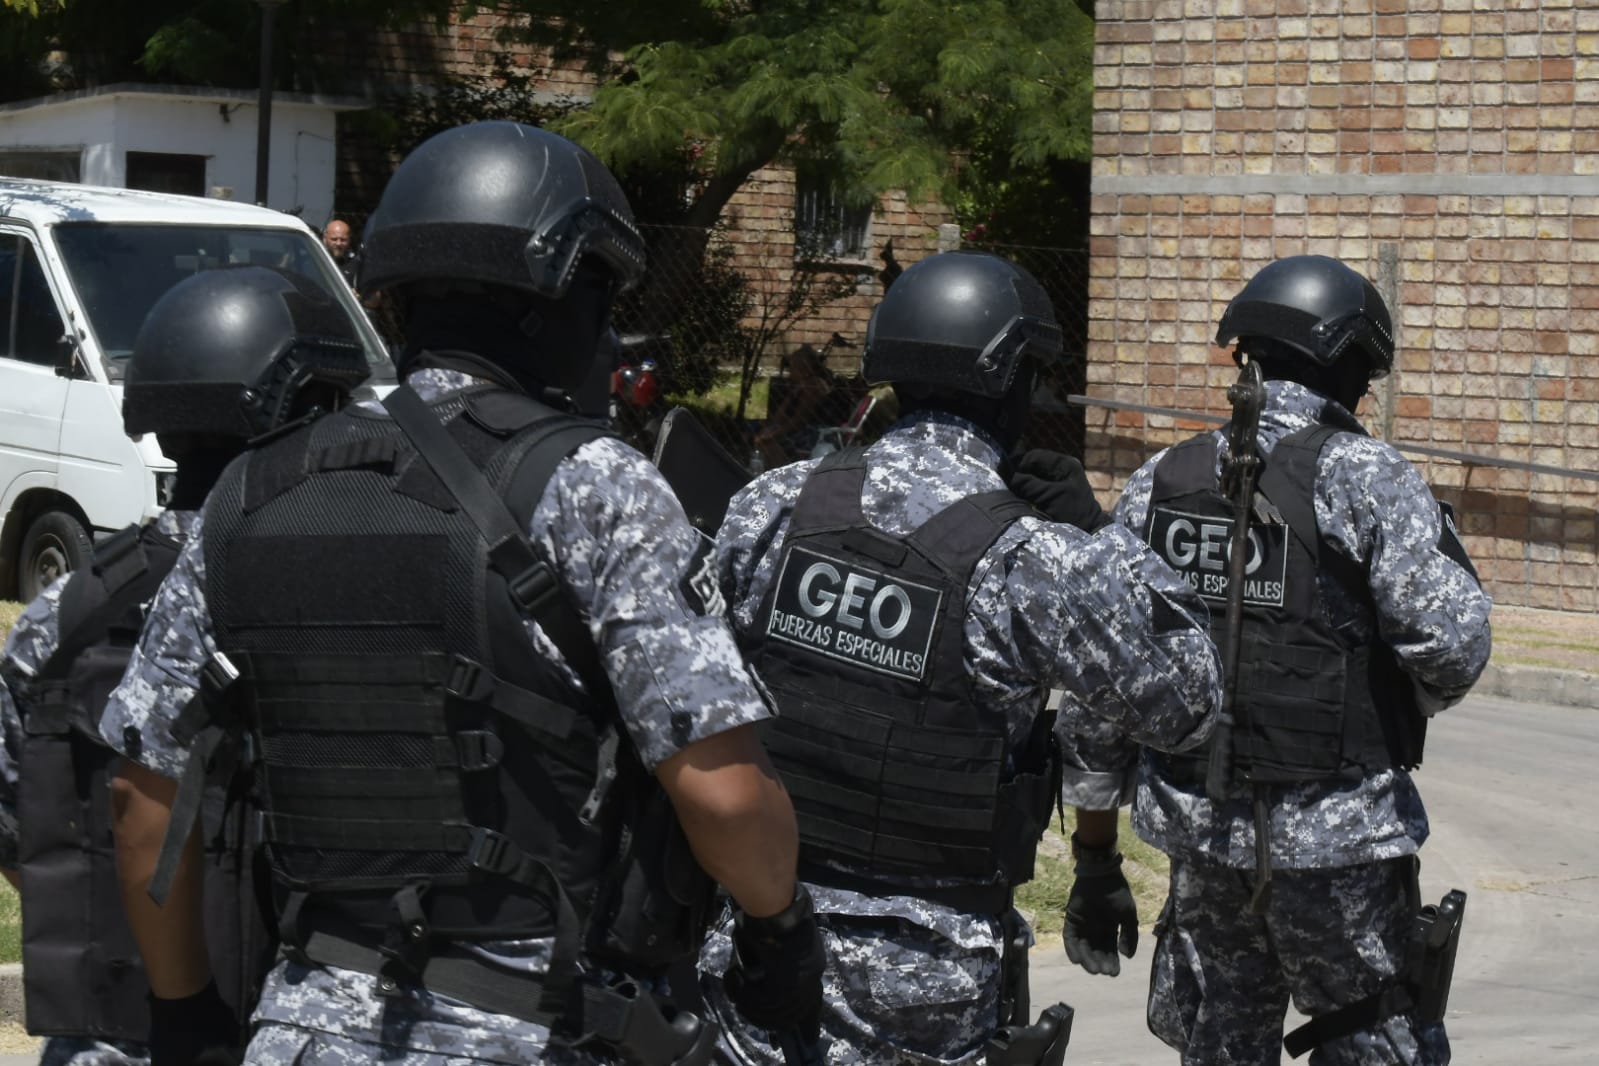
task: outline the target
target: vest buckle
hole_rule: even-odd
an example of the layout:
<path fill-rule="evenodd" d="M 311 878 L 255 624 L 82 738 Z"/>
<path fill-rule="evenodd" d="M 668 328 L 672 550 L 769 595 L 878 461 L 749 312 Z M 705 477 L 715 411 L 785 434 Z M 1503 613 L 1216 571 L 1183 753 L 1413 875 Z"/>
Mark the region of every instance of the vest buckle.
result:
<path fill-rule="evenodd" d="M 468 702 L 482 703 L 487 701 L 493 691 L 492 677 L 481 664 L 457 654 L 451 657 L 448 675 L 443 686 L 445 692 L 449 695 Z"/>
<path fill-rule="evenodd" d="M 519 867 L 519 850 L 507 836 L 477 825 L 472 830 L 471 840 L 466 853 L 466 861 L 470 871 L 502 876 L 509 875 Z"/>
<path fill-rule="evenodd" d="M 518 605 L 531 612 L 536 612 L 547 598 L 559 590 L 556 577 L 547 565 L 539 561 L 507 579 L 509 591 Z"/>

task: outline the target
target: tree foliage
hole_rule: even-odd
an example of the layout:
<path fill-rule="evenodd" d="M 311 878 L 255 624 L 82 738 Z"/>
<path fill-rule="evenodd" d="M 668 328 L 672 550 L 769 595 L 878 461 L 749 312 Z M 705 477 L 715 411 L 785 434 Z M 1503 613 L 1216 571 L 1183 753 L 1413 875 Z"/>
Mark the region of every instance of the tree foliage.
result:
<path fill-rule="evenodd" d="M 126 81 L 167 81 L 223 87 L 252 88 L 258 84 L 262 6 L 245 0 L 0 0 L 0 100 L 40 94 L 67 83 L 76 88 Z M 297 30 L 328 17 L 380 25 L 395 25 L 422 19 L 443 20 L 456 5 L 449 0 L 289 0 L 276 8 L 276 82 L 280 88 L 313 88 L 317 73 L 315 50 L 302 47 Z M 46 53 L 57 48 L 66 54 L 71 69 L 52 72 L 41 68 Z"/>
<path fill-rule="evenodd" d="M 560 126 L 621 170 L 651 168 L 691 144 L 701 147 L 705 181 L 682 220 L 699 226 L 712 223 L 738 185 L 756 169 L 778 159 L 801 161 L 831 176 L 841 193 L 861 204 L 892 188 L 954 201 L 973 172 L 959 163 L 982 149 L 1001 167 L 1028 169 L 1058 160 L 1087 159 L 1091 146 L 1092 23 L 1075 0 L 616 0 L 511 0 L 514 7 L 530 16 L 528 32 L 556 46 L 564 54 L 584 57 L 606 77 L 591 108 L 570 114 Z"/>

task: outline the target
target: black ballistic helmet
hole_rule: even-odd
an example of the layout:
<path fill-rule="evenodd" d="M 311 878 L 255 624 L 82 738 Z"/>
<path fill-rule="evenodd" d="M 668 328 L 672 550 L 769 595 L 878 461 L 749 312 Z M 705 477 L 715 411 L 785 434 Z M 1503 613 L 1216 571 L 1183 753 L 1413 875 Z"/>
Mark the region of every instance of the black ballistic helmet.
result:
<path fill-rule="evenodd" d="M 125 431 L 131 436 L 144 433 L 212 435 L 250 440 L 285 424 L 301 389 L 318 382 L 345 396 L 368 376 L 369 368 L 363 346 L 347 313 L 327 294 L 293 273 L 264 267 L 248 266 L 203 271 L 176 284 L 151 308 L 135 340 L 124 380 L 123 413 Z"/>
<path fill-rule="evenodd" d="M 1027 356 L 1042 363 L 1059 357 L 1063 339 L 1050 300 L 1041 285 L 1023 268 L 989 253 L 953 251 L 927 257 L 904 270 L 872 314 L 866 337 L 863 373 L 868 382 L 918 386 L 933 391 L 966 393 L 985 399 L 1002 399 L 1010 391 Z"/>
<path fill-rule="evenodd" d="M 584 257 L 594 257 L 616 281 L 618 290 L 637 284 L 645 270 L 645 249 L 623 192 L 611 173 L 589 151 L 551 132 L 514 122 L 494 121 L 461 126 L 432 136 L 405 158 L 388 183 L 365 228 L 357 288 L 364 293 L 416 280 L 471 281 L 529 291 L 553 301 L 563 298 Z"/>
<path fill-rule="evenodd" d="M 1216 343 L 1224 347 L 1239 339 L 1266 338 L 1285 344 L 1321 368 L 1331 368 L 1350 355 L 1358 355 L 1364 364 L 1367 380 L 1386 376 L 1393 366 L 1394 344 L 1390 314 L 1376 288 L 1363 276 L 1335 259 L 1315 254 L 1284 258 L 1262 268 L 1231 301 L 1219 322 Z"/>

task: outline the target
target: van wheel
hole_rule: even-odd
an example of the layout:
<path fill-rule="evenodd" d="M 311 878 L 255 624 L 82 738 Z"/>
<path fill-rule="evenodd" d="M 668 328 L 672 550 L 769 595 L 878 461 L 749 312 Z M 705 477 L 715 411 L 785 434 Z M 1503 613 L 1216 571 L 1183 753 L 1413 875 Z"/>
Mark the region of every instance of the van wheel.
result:
<path fill-rule="evenodd" d="M 90 558 L 92 542 L 81 524 L 70 514 L 59 511 L 48 511 L 33 519 L 24 536 L 20 556 L 18 583 L 19 598 L 24 603 L 30 603 L 60 576 L 84 565 Z"/>

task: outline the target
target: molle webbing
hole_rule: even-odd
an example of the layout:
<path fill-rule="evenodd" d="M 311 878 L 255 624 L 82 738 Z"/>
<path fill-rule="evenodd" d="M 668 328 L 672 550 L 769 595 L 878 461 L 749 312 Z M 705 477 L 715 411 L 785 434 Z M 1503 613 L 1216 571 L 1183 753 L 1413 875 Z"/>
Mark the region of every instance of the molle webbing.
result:
<path fill-rule="evenodd" d="M 485 1006 L 537 1018 L 568 1014 L 592 905 L 602 898 L 643 773 L 618 772 L 618 746 L 599 735 L 616 716 L 614 700 L 587 625 L 529 539 L 532 514 L 562 459 L 605 430 L 514 394 L 471 389 L 430 406 L 403 387 L 385 399 L 392 419 L 350 408 L 253 453 L 242 476 L 224 480 L 208 508 L 206 548 L 218 647 L 238 678 L 186 725 L 198 735 L 217 730 L 247 733 L 257 772 L 261 830 L 281 898 L 281 941 L 295 958 L 374 971 L 381 990 L 423 986 Z M 455 944 L 547 936 L 556 938 L 549 975 L 534 981 L 465 961 Z M 527 637 L 531 617 L 586 684 L 583 693 Z M 272 577 L 291 556 L 305 572 Z"/>
<path fill-rule="evenodd" d="M 1365 573 L 1323 542 L 1316 521 L 1313 496 L 1320 452 L 1337 433 L 1351 431 L 1345 426 L 1316 425 L 1286 435 L 1273 446 L 1259 481 L 1255 528 L 1264 512 L 1287 527 L 1285 589 L 1280 607 L 1246 602 L 1239 669 L 1240 728 L 1234 735 L 1238 779 L 1267 784 L 1351 778 L 1392 766 L 1408 768 L 1420 761 L 1420 730 L 1406 683 L 1384 667 L 1393 659 L 1385 645 L 1351 645 L 1327 614 L 1320 574 L 1329 573 L 1368 616 L 1373 609 Z M 1173 447 L 1155 468 L 1150 531 L 1155 528 L 1157 509 L 1169 506 L 1207 522 L 1231 524 L 1231 505 L 1216 491 L 1215 436 L 1206 433 Z M 1162 761 L 1175 778 L 1192 786 L 1202 780 L 1203 756 L 1164 756 Z M 1226 618 L 1212 607 L 1212 636 L 1224 640 Z M 1159 554 L 1164 548 L 1150 532 L 1146 533 Z"/>

